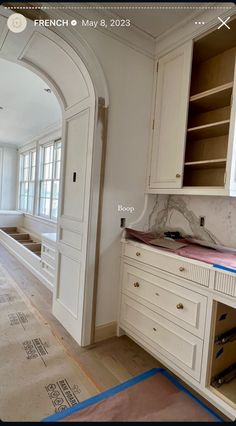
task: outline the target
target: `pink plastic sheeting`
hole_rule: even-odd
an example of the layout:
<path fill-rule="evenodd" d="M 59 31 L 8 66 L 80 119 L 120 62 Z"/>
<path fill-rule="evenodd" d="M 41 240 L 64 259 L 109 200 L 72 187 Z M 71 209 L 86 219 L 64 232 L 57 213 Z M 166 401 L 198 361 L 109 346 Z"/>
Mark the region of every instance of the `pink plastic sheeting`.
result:
<path fill-rule="evenodd" d="M 105 421 L 109 422 L 124 421 L 134 421 L 138 422 L 145 421 L 156 421 L 193 422 L 213 422 L 214 419 L 211 413 L 210 413 L 186 393 L 181 390 L 174 384 L 161 374 L 156 374 L 155 376 L 147 379 L 104 400 L 65 417 L 59 421 L 74 422 L 88 422 Z"/>
<path fill-rule="evenodd" d="M 175 253 L 181 256 L 205 262 L 211 264 L 217 264 L 234 268 L 236 268 L 236 253 L 232 252 L 222 252 L 212 249 L 190 244 L 190 245 L 176 250 Z"/>
<path fill-rule="evenodd" d="M 236 253 L 232 252 L 223 252 L 208 248 L 195 244 L 191 244 L 184 240 L 177 240 L 187 244 L 185 247 L 174 250 L 158 247 L 159 250 L 170 251 L 183 257 L 189 258 L 197 260 L 202 261 L 209 264 L 216 264 L 236 269 Z M 151 245 L 150 241 L 158 236 L 155 232 L 144 232 L 138 231 L 128 228 L 126 228 L 127 235 L 131 237 L 135 238 L 146 244 Z"/>

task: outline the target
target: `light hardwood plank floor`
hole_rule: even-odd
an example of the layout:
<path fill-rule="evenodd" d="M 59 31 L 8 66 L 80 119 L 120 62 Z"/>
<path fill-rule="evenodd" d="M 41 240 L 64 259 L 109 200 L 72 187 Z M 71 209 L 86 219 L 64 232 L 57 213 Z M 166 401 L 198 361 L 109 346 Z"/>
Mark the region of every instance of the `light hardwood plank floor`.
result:
<path fill-rule="evenodd" d="M 61 342 L 70 356 L 81 366 L 86 373 L 101 391 L 105 390 L 154 367 L 161 366 L 158 362 L 129 338 L 125 336 L 118 338 L 115 337 L 92 345 L 82 349 L 51 313 L 52 301 L 52 294 L 44 285 L 0 244 L 0 261 L 7 270 L 30 301 L 32 305 L 36 308 L 49 326 L 54 334 Z"/>

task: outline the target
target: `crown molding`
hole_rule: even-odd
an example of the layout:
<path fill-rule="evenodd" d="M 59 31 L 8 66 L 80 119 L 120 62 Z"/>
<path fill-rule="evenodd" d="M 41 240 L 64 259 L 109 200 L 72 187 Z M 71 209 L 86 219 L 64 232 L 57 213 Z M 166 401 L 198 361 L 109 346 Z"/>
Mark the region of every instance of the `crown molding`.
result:
<path fill-rule="evenodd" d="M 110 27 L 104 28 L 98 25 L 97 28 L 87 28 L 87 30 L 96 32 L 97 31 L 101 32 L 112 38 L 141 53 L 147 56 L 152 59 L 154 59 L 155 45 L 155 39 L 139 29 L 135 26 L 127 27 L 122 27 L 122 32 L 119 27 Z M 80 20 L 84 19 L 88 20 L 95 21 L 103 19 L 107 20 L 114 19 L 121 19 L 118 15 L 109 11 L 99 10 L 94 9 L 92 10 L 66 10 L 58 11 L 60 10 L 48 9 L 47 12 L 51 19 L 75 19 Z M 83 34 L 86 40 L 86 27 L 77 26 L 72 29 L 64 28 L 65 34 L 68 31 L 73 31 L 74 34 Z M 53 5 L 49 3 L 48 5 Z"/>

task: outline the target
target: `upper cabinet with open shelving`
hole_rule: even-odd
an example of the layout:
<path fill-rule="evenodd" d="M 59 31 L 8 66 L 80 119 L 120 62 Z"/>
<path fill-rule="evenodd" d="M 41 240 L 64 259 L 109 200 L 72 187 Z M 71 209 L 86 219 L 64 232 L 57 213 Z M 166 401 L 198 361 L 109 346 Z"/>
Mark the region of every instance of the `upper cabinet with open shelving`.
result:
<path fill-rule="evenodd" d="M 148 192 L 157 193 L 201 194 L 212 195 L 229 195 L 236 196 L 236 98 L 234 94 L 236 90 L 236 19 L 231 19 L 230 29 L 214 30 L 195 41 L 191 40 L 159 59 L 155 109 L 155 114 L 148 185 Z"/>

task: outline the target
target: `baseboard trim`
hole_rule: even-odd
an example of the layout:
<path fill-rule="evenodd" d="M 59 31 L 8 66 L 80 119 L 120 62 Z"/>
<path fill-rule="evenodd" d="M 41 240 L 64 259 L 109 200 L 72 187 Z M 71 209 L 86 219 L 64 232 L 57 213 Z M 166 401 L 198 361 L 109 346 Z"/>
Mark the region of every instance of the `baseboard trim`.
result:
<path fill-rule="evenodd" d="M 116 321 L 112 322 L 101 325 L 95 327 L 95 342 L 98 342 L 116 336 L 116 334 L 117 324 Z"/>

